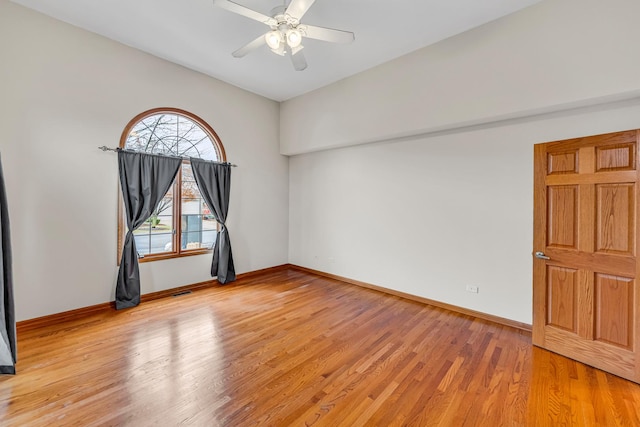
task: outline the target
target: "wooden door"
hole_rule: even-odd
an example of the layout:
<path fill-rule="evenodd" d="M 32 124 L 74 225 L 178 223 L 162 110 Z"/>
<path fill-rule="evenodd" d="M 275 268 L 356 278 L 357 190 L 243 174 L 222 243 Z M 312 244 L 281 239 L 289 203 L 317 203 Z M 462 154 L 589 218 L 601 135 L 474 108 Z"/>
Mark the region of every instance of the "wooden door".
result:
<path fill-rule="evenodd" d="M 533 344 L 639 383 L 640 381 L 640 293 L 638 289 L 638 244 L 637 232 L 640 196 L 639 191 L 638 143 L 639 131 L 631 131 L 539 144 L 534 147 L 534 297 Z"/>

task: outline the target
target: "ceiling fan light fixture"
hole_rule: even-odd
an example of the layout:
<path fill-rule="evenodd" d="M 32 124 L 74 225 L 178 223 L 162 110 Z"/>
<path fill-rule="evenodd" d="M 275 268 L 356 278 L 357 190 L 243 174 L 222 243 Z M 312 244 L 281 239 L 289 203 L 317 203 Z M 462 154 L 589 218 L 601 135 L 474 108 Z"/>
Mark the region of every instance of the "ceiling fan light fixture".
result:
<path fill-rule="evenodd" d="M 273 50 L 278 50 L 283 42 L 282 38 L 282 34 L 278 31 L 276 30 L 272 30 L 274 31 L 267 32 L 265 35 L 265 40 L 268 46 Z"/>
<path fill-rule="evenodd" d="M 299 47 L 302 41 L 302 35 L 300 31 L 294 28 L 290 29 L 286 32 L 286 38 L 287 44 L 292 48 L 294 48 Z"/>
<path fill-rule="evenodd" d="M 348 43 L 353 42 L 355 38 L 352 32 L 302 24 L 301 20 L 309 8 L 314 4 L 316 0 L 281 0 L 283 4 L 275 7 L 269 16 L 241 5 L 234 0 L 213 0 L 213 4 L 229 11 L 267 25 L 270 29 L 264 34 L 259 36 L 236 51 L 232 52 L 232 56 L 240 58 L 260 48 L 266 44 L 273 53 L 283 56 L 289 56 L 296 71 L 301 71 L 307 68 L 307 63 L 304 54 L 299 52 L 303 49 L 302 41 L 306 38 L 336 43 Z"/>
<path fill-rule="evenodd" d="M 271 49 L 272 52 L 276 54 L 281 56 L 285 56 L 286 52 L 284 43 L 281 43 L 278 49 Z"/>

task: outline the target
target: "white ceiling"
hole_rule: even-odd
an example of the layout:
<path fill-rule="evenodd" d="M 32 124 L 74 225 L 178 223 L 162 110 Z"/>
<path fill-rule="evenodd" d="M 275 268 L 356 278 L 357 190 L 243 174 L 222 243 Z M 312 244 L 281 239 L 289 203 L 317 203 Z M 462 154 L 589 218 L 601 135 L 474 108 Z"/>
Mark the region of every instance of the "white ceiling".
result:
<path fill-rule="evenodd" d="M 534 4 L 539 0 L 317 0 L 302 19 L 303 23 L 355 32 L 356 41 L 351 44 L 344 45 L 306 39 L 304 43 L 308 69 L 299 72 L 294 70 L 289 58 L 275 55 L 265 46 L 241 59 L 232 58 L 232 52 L 268 30 L 266 25 L 213 6 L 212 0 L 55 0 L 12 0 L 12 1 L 85 29 L 272 99 L 282 101 L 326 85 L 418 49 Z M 282 4 L 282 0 L 233 0 L 238 3 L 268 15 L 273 7 Z"/>

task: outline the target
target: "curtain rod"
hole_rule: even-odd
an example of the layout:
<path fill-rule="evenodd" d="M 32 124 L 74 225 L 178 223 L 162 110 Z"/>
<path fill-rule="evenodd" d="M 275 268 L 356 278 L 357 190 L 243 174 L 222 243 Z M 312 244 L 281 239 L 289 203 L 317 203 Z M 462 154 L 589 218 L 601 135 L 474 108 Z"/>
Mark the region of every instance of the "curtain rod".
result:
<path fill-rule="evenodd" d="M 103 151 L 103 152 L 110 151 L 116 152 L 120 149 L 118 148 L 110 148 L 105 146 L 101 146 L 97 148 Z M 192 157 L 178 156 L 167 156 L 170 157 L 176 157 L 181 158 L 185 160 L 190 160 L 191 158 Z M 216 162 L 218 163 L 227 164 L 231 166 L 232 167 L 238 167 L 236 166 L 238 165 L 227 162 Z M 150 153 L 153 154 L 155 153 Z"/>

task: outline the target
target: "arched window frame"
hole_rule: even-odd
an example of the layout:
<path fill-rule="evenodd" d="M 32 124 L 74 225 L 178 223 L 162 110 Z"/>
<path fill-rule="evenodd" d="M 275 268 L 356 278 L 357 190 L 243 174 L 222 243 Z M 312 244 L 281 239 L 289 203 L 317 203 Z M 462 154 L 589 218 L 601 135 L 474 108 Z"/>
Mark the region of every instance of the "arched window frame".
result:
<path fill-rule="evenodd" d="M 182 171 L 185 164 L 189 165 L 190 161 L 185 158 L 172 187 L 173 195 L 173 226 L 172 251 L 151 254 L 147 254 L 140 258 L 138 262 L 148 262 L 210 253 L 211 249 L 207 248 L 189 249 L 182 249 L 180 242 L 182 233 L 181 225 L 182 207 L 181 199 L 182 177 Z M 226 162 L 226 155 L 224 147 L 218 135 L 209 124 L 195 114 L 181 109 L 169 107 L 151 109 L 143 112 L 131 119 L 124 129 L 120 139 L 119 147 L 124 149 L 128 138 L 135 126 L 143 120 L 151 116 L 164 113 L 182 116 L 196 123 L 209 137 L 213 144 L 214 149 L 220 162 Z M 120 194 L 118 205 L 118 227 L 117 244 L 118 250 L 117 259 L 119 264 L 122 254 L 122 248 L 124 241 L 124 237 L 127 231 L 123 201 Z"/>

